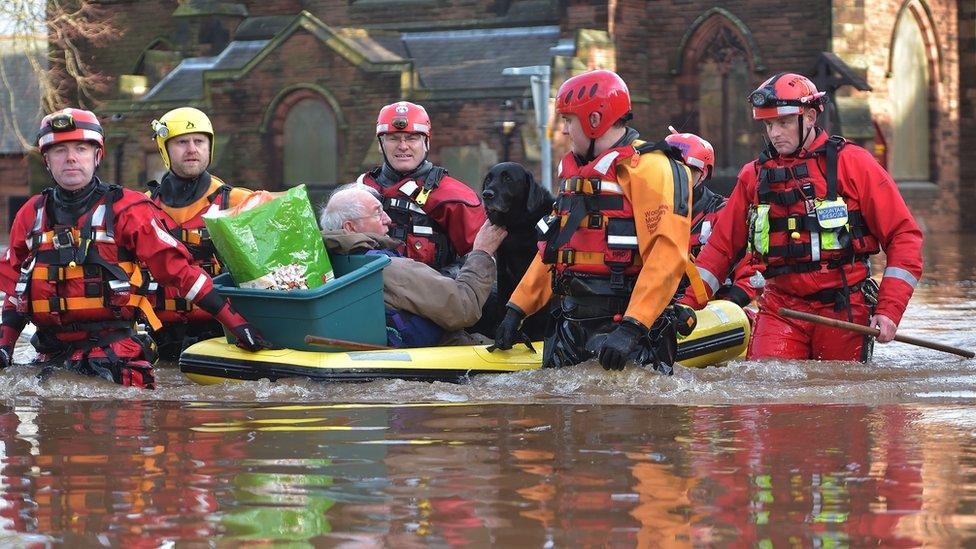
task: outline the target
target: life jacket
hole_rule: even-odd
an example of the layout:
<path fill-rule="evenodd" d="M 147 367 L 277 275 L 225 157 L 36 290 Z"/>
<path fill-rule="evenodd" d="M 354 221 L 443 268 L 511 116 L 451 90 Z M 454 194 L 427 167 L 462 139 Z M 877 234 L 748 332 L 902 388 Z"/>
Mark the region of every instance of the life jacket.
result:
<path fill-rule="evenodd" d="M 705 244 L 710 236 L 714 221 L 717 216 L 717 212 L 725 205 L 726 199 L 721 195 L 713 192 L 702 184 L 693 193 L 693 199 L 691 229 L 689 245 L 689 251 L 693 257 L 697 256 L 701 249 Z"/>
<path fill-rule="evenodd" d="M 151 189 L 145 194 L 175 221 L 178 226 L 169 230 L 170 234 L 184 245 L 192 256 L 192 264 L 199 266 L 213 278 L 223 271 L 217 253 L 203 220 L 203 215 L 215 206 L 220 210 L 228 209 L 231 205 L 231 192 L 233 188 L 217 177 L 211 174 L 211 180 L 208 190 L 196 201 L 181 207 L 172 207 L 165 204 L 159 196 L 161 191 L 160 184 L 153 181 L 146 184 Z M 188 321 L 205 321 L 212 320 L 212 315 L 201 310 L 189 300 L 184 298 L 175 287 L 160 285 L 152 279 L 149 287 L 154 308 L 161 320 L 165 323 Z M 150 276 L 147 270 L 143 276 Z"/>
<path fill-rule="evenodd" d="M 161 326 L 146 297 L 147 285 L 134 253 L 116 244 L 114 221 L 118 214 L 141 199 L 138 195 L 126 194 L 120 186 L 111 184 L 88 212 L 81 215 L 74 226 L 54 226 L 47 210 L 53 189 L 46 189 L 34 202 L 34 218 L 25 240 L 29 251 L 22 265 L 12 298 L 18 310 L 46 332 L 64 341 L 76 341 L 78 334 L 89 334 L 109 330 L 131 329 L 141 313 L 154 329 Z"/>
<path fill-rule="evenodd" d="M 553 283 L 556 294 L 573 294 L 572 285 L 567 283 L 566 278 L 585 278 L 587 291 L 593 291 L 601 295 L 628 296 L 642 267 L 632 206 L 617 181 L 616 166 L 636 155 L 659 150 L 669 155 L 675 175 L 675 188 L 685 194 L 681 200 L 676 199 L 676 205 L 687 203 L 687 175 L 680 163 L 680 156 L 666 144 L 645 143 L 636 147 L 632 144 L 609 149 L 581 167 L 571 152 L 560 163 L 559 183 L 560 189 L 552 214 L 538 223 L 543 263 L 554 265 Z"/>
<path fill-rule="evenodd" d="M 848 197 L 839 196 L 837 178 L 838 154 L 847 143 L 843 137 L 831 136 L 824 145 L 815 150 L 803 161 L 787 167 L 777 167 L 774 161 L 764 152 L 755 163 L 757 170 L 757 192 L 748 214 L 748 251 L 757 253 L 768 266 L 762 275 L 768 279 L 779 275 L 840 268 L 845 264 L 866 260 L 869 255 L 880 251 L 879 242 L 869 231 L 857 204 Z M 820 160 L 825 160 L 825 170 L 820 167 Z M 818 195 L 817 187 L 825 189 L 824 193 Z"/>
<path fill-rule="evenodd" d="M 405 243 L 404 249 L 400 250 L 402 255 L 427 264 L 438 270 L 459 260 L 459 256 L 445 230 L 431 215 L 438 205 L 459 198 L 450 196 L 451 192 L 440 187 L 440 183 L 447 174 L 446 170 L 438 166 L 433 166 L 422 179 L 407 177 L 394 184 L 386 186 L 379 183 L 382 167 L 378 167 L 360 176 L 358 182 L 368 185 L 379 192 L 383 197 L 383 208 L 392 220 L 388 234 L 392 237 Z"/>
<path fill-rule="evenodd" d="M 399 348 L 428 347 L 437 345 L 443 337 L 445 330 L 431 320 L 409 312 L 391 308 L 386 308 L 386 314 L 387 338 L 389 346 Z M 403 257 L 393 250 L 379 249 L 365 251 L 365 255 L 386 255 L 390 257 Z"/>

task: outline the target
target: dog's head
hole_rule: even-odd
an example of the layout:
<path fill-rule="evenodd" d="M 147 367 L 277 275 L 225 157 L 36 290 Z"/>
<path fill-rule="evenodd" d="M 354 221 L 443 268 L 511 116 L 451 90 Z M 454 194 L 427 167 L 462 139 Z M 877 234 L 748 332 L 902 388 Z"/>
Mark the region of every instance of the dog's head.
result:
<path fill-rule="evenodd" d="M 492 167 L 484 179 L 482 195 L 488 219 L 494 224 L 506 227 L 525 225 L 534 225 L 537 220 L 532 218 L 534 213 L 543 209 L 548 211 L 553 201 L 552 195 L 534 181 L 532 174 L 519 164 L 512 162 L 503 162 Z"/>

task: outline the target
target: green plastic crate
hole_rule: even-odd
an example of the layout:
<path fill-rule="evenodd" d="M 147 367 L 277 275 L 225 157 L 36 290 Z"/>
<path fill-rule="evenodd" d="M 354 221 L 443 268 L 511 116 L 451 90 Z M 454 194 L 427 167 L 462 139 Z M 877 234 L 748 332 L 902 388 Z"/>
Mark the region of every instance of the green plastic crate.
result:
<path fill-rule="evenodd" d="M 229 272 L 214 278 L 215 289 L 223 296 L 229 299 L 234 308 L 241 314 L 275 346 L 301 350 L 318 351 L 329 350 L 321 346 L 312 346 L 305 343 L 304 336 L 309 335 L 379 345 L 387 344 L 382 269 L 391 261 L 386 255 L 332 255 L 331 259 L 336 278 L 316 289 L 283 291 L 238 288 Z M 234 342 L 233 337 L 225 331 L 228 342 Z"/>

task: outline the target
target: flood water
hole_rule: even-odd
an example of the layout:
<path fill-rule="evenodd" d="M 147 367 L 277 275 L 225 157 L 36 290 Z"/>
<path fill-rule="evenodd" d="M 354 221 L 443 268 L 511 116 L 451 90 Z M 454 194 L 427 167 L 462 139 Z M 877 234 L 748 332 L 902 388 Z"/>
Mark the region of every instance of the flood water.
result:
<path fill-rule="evenodd" d="M 301 380 L 196 386 L 172 366 L 159 369 L 157 391 L 135 390 L 61 373 L 40 383 L 33 368 L 15 367 L 0 373 L 0 546 L 196 546 L 200 545 L 379 546 L 783 546 L 971 546 L 976 544 L 976 361 L 896 343 L 877 346 L 873 364 L 743 361 L 701 370 L 678 368 L 671 379 L 634 369 L 609 374 L 593 363 L 569 369 L 476 377 L 464 385 L 394 381 L 328 385 Z M 976 350 L 976 235 L 927 235 L 926 272 L 899 333 Z"/>

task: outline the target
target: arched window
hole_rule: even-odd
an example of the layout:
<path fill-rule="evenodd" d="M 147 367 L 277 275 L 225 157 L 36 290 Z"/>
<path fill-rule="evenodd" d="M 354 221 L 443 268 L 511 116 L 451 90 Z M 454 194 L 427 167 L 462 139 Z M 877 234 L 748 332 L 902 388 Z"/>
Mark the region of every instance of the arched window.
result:
<path fill-rule="evenodd" d="M 301 184 L 331 186 L 338 182 L 337 134 L 337 126 L 335 114 L 325 101 L 317 98 L 304 98 L 294 104 L 286 115 L 283 128 L 283 186 L 289 187 Z"/>
<path fill-rule="evenodd" d="M 926 182 L 930 180 L 930 146 L 931 132 L 929 116 L 929 98 L 930 80 L 926 47 L 921 30 L 915 18 L 907 11 L 899 20 L 895 29 L 892 56 L 892 74 L 889 86 L 892 109 L 889 170 L 895 180 L 901 182 Z"/>
<path fill-rule="evenodd" d="M 679 57 L 674 72 L 677 76 L 680 111 L 673 114 L 673 121 L 679 130 L 696 133 L 713 144 L 716 155 L 716 164 L 711 185 L 714 189 L 724 193 L 730 190 L 742 165 L 755 157 L 761 148 L 761 129 L 751 118 L 751 111 L 745 99 L 761 78 L 756 76 L 755 71 L 763 69 L 761 61 L 755 54 L 756 48 L 747 27 L 729 11 L 721 8 L 711 8 L 702 14 L 691 26 L 682 41 Z"/>
<path fill-rule="evenodd" d="M 742 165 L 754 157 L 759 150 L 756 144 L 758 127 L 751 117 L 751 111 L 744 99 L 754 87 L 753 79 L 746 59 L 738 55 L 724 62 L 705 58 L 699 66 L 699 125 L 701 136 L 710 141 L 715 149 L 716 154 L 715 177 L 734 179 Z"/>

